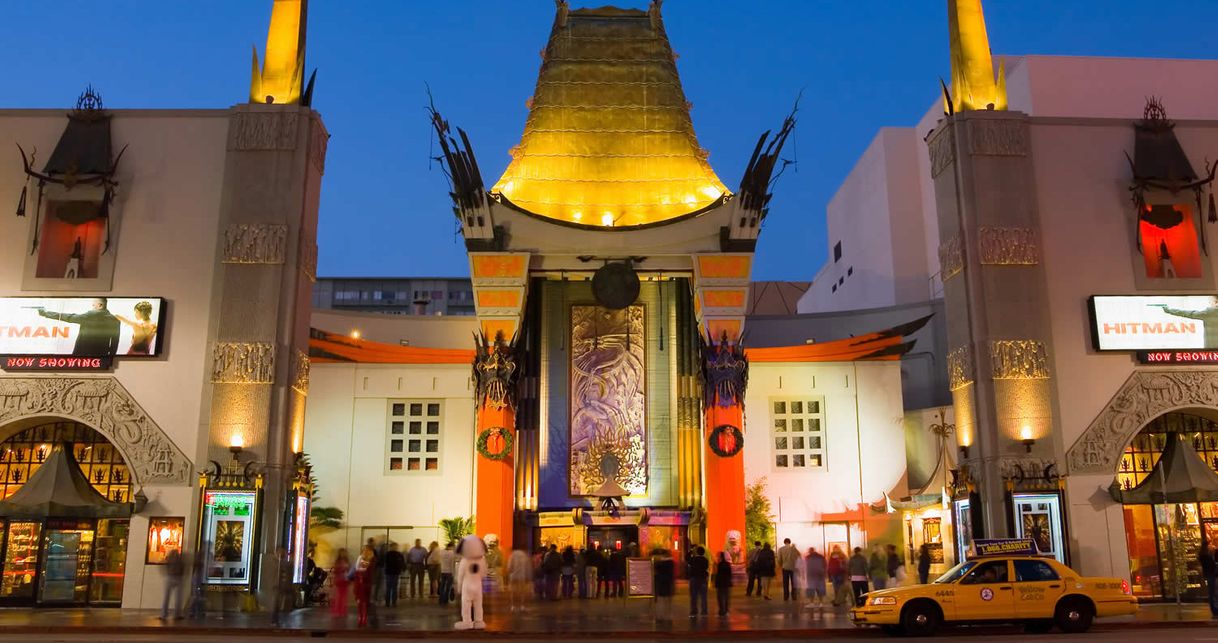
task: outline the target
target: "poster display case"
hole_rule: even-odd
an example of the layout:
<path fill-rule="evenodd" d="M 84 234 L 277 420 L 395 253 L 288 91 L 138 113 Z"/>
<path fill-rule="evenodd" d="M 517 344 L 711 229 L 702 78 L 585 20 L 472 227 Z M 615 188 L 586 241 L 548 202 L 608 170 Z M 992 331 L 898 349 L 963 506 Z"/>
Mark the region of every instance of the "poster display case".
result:
<path fill-rule="evenodd" d="M 308 556 L 308 546 L 307 537 L 310 507 L 310 498 L 306 495 L 296 495 L 294 506 L 292 526 L 291 549 L 290 553 L 293 561 L 293 583 L 303 583 L 305 579 L 305 562 Z"/>
<path fill-rule="evenodd" d="M 254 542 L 257 536 L 256 526 L 261 494 L 258 490 L 208 490 L 204 492 L 201 523 L 202 547 L 208 557 L 205 582 L 214 589 L 230 589 L 241 590 L 249 587 L 254 578 L 253 563 Z"/>
<path fill-rule="evenodd" d="M 41 531 L 41 522 L 15 522 L 9 523 L 2 580 L 0 584 L 0 599 L 33 600 L 36 588 L 35 581 L 37 571 L 38 553 Z"/>
<path fill-rule="evenodd" d="M 182 550 L 182 541 L 185 517 L 151 517 L 149 521 L 149 528 L 145 563 L 151 565 L 161 565 L 165 564 L 168 553 L 173 550 Z"/>

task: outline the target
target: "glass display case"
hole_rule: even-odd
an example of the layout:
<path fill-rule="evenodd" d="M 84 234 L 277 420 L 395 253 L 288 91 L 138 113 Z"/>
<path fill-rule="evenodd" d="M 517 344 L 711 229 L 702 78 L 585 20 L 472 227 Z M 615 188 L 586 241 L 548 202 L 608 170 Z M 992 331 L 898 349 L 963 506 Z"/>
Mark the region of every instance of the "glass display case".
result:
<path fill-rule="evenodd" d="M 34 599 L 41 524 L 36 522 L 9 522 L 7 530 L 6 547 L 4 559 L 3 577 L 0 581 L 0 599 L 25 599 L 30 600 Z"/>
<path fill-rule="evenodd" d="M 125 519 L 102 519 L 98 521 L 94 549 L 92 577 L 89 593 L 89 603 L 95 605 L 121 605 L 129 531 L 129 521 Z"/>
<path fill-rule="evenodd" d="M 95 534 L 92 521 L 53 521 L 47 523 L 43 540 L 41 584 L 38 600 L 39 604 L 60 603 L 82 604 L 87 601 L 90 575 L 92 564 L 93 543 Z"/>

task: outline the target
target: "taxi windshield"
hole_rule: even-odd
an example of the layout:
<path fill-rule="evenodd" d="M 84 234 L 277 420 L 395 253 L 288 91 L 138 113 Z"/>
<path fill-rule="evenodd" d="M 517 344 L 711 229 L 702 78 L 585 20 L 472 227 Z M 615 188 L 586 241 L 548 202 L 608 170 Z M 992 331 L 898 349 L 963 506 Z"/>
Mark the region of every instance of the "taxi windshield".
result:
<path fill-rule="evenodd" d="M 966 561 L 957 565 L 946 572 L 937 579 L 932 582 L 936 584 L 943 584 L 952 583 L 958 580 L 976 566 L 977 561 Z"/>

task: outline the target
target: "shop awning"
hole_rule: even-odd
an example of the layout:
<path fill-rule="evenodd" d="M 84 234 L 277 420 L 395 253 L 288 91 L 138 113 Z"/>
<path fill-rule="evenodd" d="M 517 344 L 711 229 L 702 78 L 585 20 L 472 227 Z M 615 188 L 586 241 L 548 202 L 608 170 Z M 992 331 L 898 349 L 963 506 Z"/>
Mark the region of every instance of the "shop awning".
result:
<path fill-rule="evenodd" d="M 46 460 L 14 494 L 0 502 L 0 517 L 26 519 L 65 518 L 114 518 L 129 517 L 133 512 L 133 505 L 129 503 L 118 503 L 110 501 L 95 490 L 82 473 L 69 445 L 60 442 L 52 450 Z"/>
<path fill-rule="evenodd" d="M 1171 433 L 1167 435 L 1166 445 L 1161 456 L 1149 475 L 1138 485 L 1128 490 L 1120 488 L 1119 482 L 1115 480 L 1109 488 L 1110 495 L 1118 502 L 1125 504 L 1157 504 L 1211 502 L 1218 501 L 1218 474 L 1196 453 L 1185 434 Z"/>

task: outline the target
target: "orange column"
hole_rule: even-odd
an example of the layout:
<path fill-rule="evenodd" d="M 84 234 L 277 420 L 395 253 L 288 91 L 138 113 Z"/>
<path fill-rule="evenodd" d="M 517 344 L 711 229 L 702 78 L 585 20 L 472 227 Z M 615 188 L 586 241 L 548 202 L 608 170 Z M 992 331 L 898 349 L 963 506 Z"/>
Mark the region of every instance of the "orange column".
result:
<path fill-rule="evenodd" d="M 512 547 L 514 504 L 514 483 L 513 458 L 510 451 L 504 459 L 494 459 L 486 457 L 479 452 L 476 456 L 476 485 L 475 528 L 479 535 L 495 534 L 499 536 L 501 552 L 510 552 Z M 483 398 L 478 409 L 476 427 L 476 440 L 486 431 L 498 428 L 515 440 L 515 412 L 511 405 L 502 405 L 496 408 L 496 404 Z M 495 435 L 488 435 L 486 450 L 491 453 L 501 453 L 505 447 L 505 438 Z"/>
<path fill-rule="evenodd" d="M 733 530 L 739 531 L 741 535 L 740 545 L 745 548 L 745 500 L 744 459 L 742 450 L 730 456 L 719 456 L 710 447 L 711 435 L 716 427 L 727 424 L 743 431 L 743 408 L 741 404 L 722 406 L 716 403 L 708 406 L 705 411 L 704 439 L 706 495 L 705 499 L 708 555 L 716 555 L 725 548 L 727 532 Z"/>

